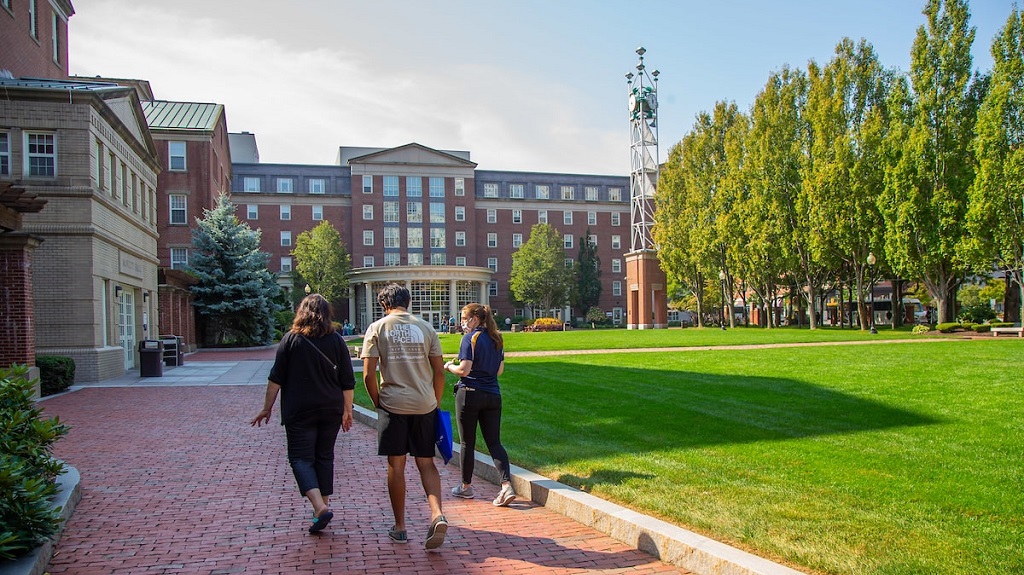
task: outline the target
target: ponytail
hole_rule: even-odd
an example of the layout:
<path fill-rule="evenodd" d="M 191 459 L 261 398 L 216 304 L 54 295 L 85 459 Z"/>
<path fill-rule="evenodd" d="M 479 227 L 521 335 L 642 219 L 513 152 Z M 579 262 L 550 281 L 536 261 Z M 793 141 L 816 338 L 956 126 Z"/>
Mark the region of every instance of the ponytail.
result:
<path fill-rule="evenodd" d="M 463 312 L 480 320 L 481 325 L 486 331 L 498 350 L 503 349 L 503 338 L 499 330 L 494 317 L 493 312 L 489 306 L 483 305 L 476 303 L 470 303 L 463 307 Z"/>

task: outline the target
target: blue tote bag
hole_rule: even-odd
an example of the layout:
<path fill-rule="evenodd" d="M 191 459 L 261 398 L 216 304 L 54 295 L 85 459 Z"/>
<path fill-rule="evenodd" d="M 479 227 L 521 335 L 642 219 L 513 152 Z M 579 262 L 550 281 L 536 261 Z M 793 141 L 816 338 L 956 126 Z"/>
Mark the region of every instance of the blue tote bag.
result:
<path fill-rule="evenodd" d="M 436 450 L 446 465 L 450 461 L 453 455 L 453 442 L 451 420 L 449 411 L 438 409 L 435 426 Z"/>

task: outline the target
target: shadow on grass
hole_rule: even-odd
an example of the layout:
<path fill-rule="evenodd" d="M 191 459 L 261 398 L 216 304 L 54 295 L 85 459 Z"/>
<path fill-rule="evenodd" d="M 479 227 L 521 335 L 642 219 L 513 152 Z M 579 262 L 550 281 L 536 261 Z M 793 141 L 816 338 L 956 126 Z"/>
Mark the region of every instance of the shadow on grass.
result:
<path fill-rule="evenodd" d="M 535 463 L 550 465 L 582 457 L 593 458 L 623 454 L 637 454 L 753 442 L 777 441 L 937 423 L 935 419 L 872 400 L 786 378 L 720 375 L 686 371 L 542 361 L 518 364 L 502 376 L 503 406 L 503 436 L 519 450 L 525 447 L 527 452 L 518 454 Z M 617 483 L 624 479 L 608 476 L 588 478 L 594 481 Z"/>
<path fill-rule="evenodd" d="M 613 469 L 595 469 L 587 476 L 578 476 L 571 474 L 563 474 L 558 477 L 558 481 L 564 483 L 578 487 L 584 490 L 588 490 L 597 485 L 619 485 L 631 480 L 650 480 L 655 478 L 653 474 L 632 472 Z"/>

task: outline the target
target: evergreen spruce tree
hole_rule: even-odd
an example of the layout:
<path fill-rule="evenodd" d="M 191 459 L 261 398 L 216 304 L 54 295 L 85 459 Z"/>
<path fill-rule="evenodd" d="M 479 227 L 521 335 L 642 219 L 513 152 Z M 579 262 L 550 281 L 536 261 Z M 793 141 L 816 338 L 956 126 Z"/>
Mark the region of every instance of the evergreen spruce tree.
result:
<path fill-rule="evenodd" d="M 269 254 L 259 250 L 260 232 L 250 228 L 235 216 L 235 207 L 228 197 L 222 193 L 214 209 L 204 211 L 204 216 L 193 230 L 193 253 L 189 263 L 189 270 L 199 281 L 191 289 L 204 343 L 211 345 L 233 344 L 238 346 L 265 345 L 273 342 L 274 330 L 274 314 L 281 308 L 277 301 L 280 290 L 275 278 L 268 269 Z"/>

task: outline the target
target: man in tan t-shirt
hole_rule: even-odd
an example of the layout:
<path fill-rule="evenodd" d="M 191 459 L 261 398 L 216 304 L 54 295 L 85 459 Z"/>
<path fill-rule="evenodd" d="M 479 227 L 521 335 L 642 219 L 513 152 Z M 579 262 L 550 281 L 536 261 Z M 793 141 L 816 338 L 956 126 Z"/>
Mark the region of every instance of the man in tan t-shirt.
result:
<path fill-rule="evenodd" d="M 382 287 L 377 298 L 385 313 L 384 317 L 367 327 L 362 348 L 364 384 L 378 414 L 378 455 L 388 456 L 387 486 L 396 524 L 389 530 L 389 537 L 396 542 L 405 544 L 408 540 L 405 524 L 405 505 L 406 493 L 405 470 L 407 453 L 413 455 L 429 502 L 432 519 L 425 543 L 425 549 L 436 549 L 443 544 L 448 525 L 442 511 L 440 477 L 434 462 L 436 418 L 445 385 L 442 352 L 438 336 L 430 324 L 407 312 L 411 293 L 403 286 L 393 283 Z M 377 377 L 378 363 L 380 368 L 380 382 Z"/>

